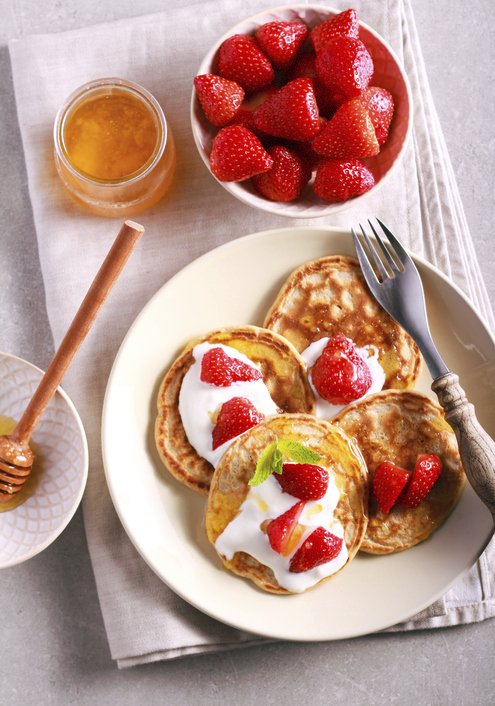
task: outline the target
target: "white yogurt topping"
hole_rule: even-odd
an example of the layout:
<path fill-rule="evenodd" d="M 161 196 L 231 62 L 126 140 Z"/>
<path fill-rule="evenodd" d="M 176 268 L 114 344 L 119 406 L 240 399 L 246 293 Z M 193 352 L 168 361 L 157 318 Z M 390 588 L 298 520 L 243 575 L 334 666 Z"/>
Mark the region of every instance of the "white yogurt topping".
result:
<path fill-rule="evenodd" d="M 273 475 L 259 486 L 251 487 L 235 518 L 230 522 L 214 543 L 218 552 L 230 560 L 236 552 L 245 552 L 257 559 L 262 564 L 272 569 L 279 585 L 292 592 L 297 593 L 304 591 L 339 570 L 348 560 L 348 552 L 344 541 L 338 555 L 332 560 L 305 572 L 295 573 L 289 571 L 291 557 L 296 552 L 298 547 L 287 557 L 281 555 L 271 548 L 267 535 L 260 527 L 264 521 L 278 517 L 300 500 L 283 491 Z M 329 484 L 324 497 L 318 500 L 306 502 L 298 522 L 307 528 L 302 536 L 298 546 L 300 546 L 317 527 L 322 526 L 343 539 L 344 531 L 340 522 L 333 517 L 340 495 L 333 477 L 329 472 Z"/>
<path fill-rule="evenodd" d="M 231 347 L 220 344 L 212 344 L 205 342 L 195 346 L 192 353 L 195 361 L 186 373 L 183 380 L 179 396 L 179 411 L 184 429 L 190 443 L 199 455 L 203 457 L 215 467 L 234 439 L 229 440 L 212 451 L 213 416 L 225 402 L 235 397 L 244 397 L 251 401 L 257 410 L 265 416 L 277 413 L 278 409 L 262 379 L 250 381 L 235 382 L 227 387 L 214 386 L 201 380 L 201 365 L 204 354 L 210 349 L 220 347 L 227 355 L 255 368 L 254 364 L 248 357 Z"/>
<path fill-rule="evenodd" d="M 385 373 L 378 360 L 378 350 L 374 345 L 369 345 L 361 348 L 356 348 L 356 352 L 365 362 L 369 368 L 372 380 L 372 384 L 365 394 L 360 399 L 362 399 L 371 394 L 381 391 L 385 380 Z M 331 419 L 347 405 L 337 405 L 329 402 L 321 397 L 314 386 L 311 371 L 308 377 L 315 396 L 316 404 L 315 416 L 325 419 Z M 300 354 L 306 364 L 307 368 L 312 368 L 322 353 L 329 339 L 327 336 L 314 342 Z"/>

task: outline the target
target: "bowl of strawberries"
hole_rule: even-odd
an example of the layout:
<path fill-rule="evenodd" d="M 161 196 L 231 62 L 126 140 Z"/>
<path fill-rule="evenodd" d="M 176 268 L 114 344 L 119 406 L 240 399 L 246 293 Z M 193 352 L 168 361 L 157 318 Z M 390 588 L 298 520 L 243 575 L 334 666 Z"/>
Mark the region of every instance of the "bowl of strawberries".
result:
<path fill-rule="evenodd" d="M 204 58 L 195 77 L 191 103 L 192 132 L 200 155 L 211 173 L 227 191 L 245 203 L 266 211 L 295 218 L 310 218 L 330 215 L 356 202 L 384 183 L 398 163 L 406 147 L 411 129 L 412 102 L 408 80 L 394 51 L 372 28 L 359 21 L 355 9 L 339 11 L 319 6 L 297 5 L 267 10 L 236 25 L 220 38 Z"/>

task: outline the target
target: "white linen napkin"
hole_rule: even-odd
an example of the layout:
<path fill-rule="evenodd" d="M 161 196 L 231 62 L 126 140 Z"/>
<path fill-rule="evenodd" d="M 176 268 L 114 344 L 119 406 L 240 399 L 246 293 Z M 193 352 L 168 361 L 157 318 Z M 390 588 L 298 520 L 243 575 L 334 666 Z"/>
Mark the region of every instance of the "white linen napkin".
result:
<path fill-rule="evenodd" d="M 17 105 L 46 292 L 47 311 L 57 346 L 119 227 L 117 223 L 84 213 L 65 196 L 54 167 L 51 134 L 55 114 L 66 97 L 79 85 L 102 76 L 120 76 L 144 85 L 161 102 L 176 139 L 179 163 L 173 188 L 164 201 L 139 219 L 147 230 L 64 382 L 84 421 L 91 452 L 91 470 L 84 502 L 85 529 L 111 652 L 120 667 L 251 644 L 261 639 L 223 625 L 192 608 L 166 587 L 144 563 L 127 538 L 112 505 L 103 475 L 100 447 L 100 413 L 106 382 L 115 355 L 130 324 L 153 293 L 188 262 L 217 245 L 250 232 L 296 223 L 255 210 L 235 200 L 211 178 L 195 150 L 188 115 L 192 80 L 201 59 L 213 42 L 239 20 L 267 7 L 267 0 L 213 1 L 151 15 L 53 35 L 32 36 L 13 41 L 10 48 Z M 366 212 L 380 215 L 412 250 L 426 257 L 459 284 L 491 326 L 494 320 L 474 251 L 427 81 L 409 0 L 384 0 L 380 2 L 353 2 L 361 18 L 386 38 L 404 62 L 412 87 L 414 99 L 414 135 L 401 165 L 385 187 L 366 201 Z M 468 574 L 441 600 L 408 622 L 391 629 L 417 629 L 475 621 L 495 615 L 494 574 L 486 557 L 495 555 L 493 544 Z M 316 221 L 347 227 L 366 215 L 354 207 L 331 219 Z M 344 9 L 348 2 L 331 3 Z"/>

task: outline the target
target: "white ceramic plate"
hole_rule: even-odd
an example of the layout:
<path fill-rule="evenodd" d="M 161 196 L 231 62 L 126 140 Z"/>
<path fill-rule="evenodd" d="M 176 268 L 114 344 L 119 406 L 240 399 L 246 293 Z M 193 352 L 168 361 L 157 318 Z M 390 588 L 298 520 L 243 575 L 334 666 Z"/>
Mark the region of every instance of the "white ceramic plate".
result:
<path fill-rule="evenodd" d="M 161 465 L 154 447 L 155 398 L 164 373 L 187 341 L 214 328 L 248 323 L 259 324 L 287 275 L 302 262 L 327 254 L 354 254 L 349 233 L 329 228 L 305 227 L 267 231 L 236 240 L 196 260 L 173 278 L 151 299 L 131 328 L 117 356 L 108 384 L 103 413 L 102 442 L 107 480 L 115 507 L 131 540 L 151 568 L 180 596 L 207 614 L 235 627 L 270 637 L 295 640 L 326 640 L 355 636 L 379 630 L 410 617 L 442 595 L 458 576 L 475 562 L 491 535 L 491 516 L 470 488 L 466 489 L 456 511 L 430 539 L 408 551 L 390 556 L 359 556 L 337 578 L 306 593 L 293 596 L 277 596 L 262 592 L 249 582 L 225 571 L 205 536 L 203 522 L 205 498 L 181 486 Z M 495 343 L 485 326 L 460 292 L 432 267 L 417 260 L 425 285 L 432 331 L 448 365 L 459 374 L 472 401 L 477 404 L 478 416 L 489 432 L 495 435 L 495 419 L 490 412 L 494 393 L 488 394 L 482 372 L 495 363 Z M 419 388 L 429 393 L 429 377 L 424 372 Z"/>

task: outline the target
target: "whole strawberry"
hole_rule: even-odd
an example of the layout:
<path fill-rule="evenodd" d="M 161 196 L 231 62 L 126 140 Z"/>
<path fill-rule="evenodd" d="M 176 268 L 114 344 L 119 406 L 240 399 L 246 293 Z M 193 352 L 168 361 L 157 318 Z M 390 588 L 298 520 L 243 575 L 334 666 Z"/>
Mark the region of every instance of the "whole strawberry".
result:
<path fill-rule="evenodd" d="M 266 150 L 273 160 L 273 165 L 270 170 L 262 174 L 257 175 L 252 178 L 253 185 L 257 191 L 270 200 L 280 202 L 289 202 L 298 198 L 311 177 L 311 170 L 306 167 L 301 157 L 292 149 L 277 145 Z"/>
<path fill-rule="evenodd" d="M 365 89 L 359 97 L 359 99 L 367 110 L 375 130 L 377 140 L 380 146 L 384 144 L 388 136 L 389 129 L 394 113 L 394 103 L 393 96 L 385 89 L 373 86 Z"/>
<path fill-rule="evenodd" d="M 317 53 L 316 68 L 319 77 L 326 87 L 334 94 L 342 94 L 349 98 L 359 95 L 369 85 L 374 69 L 372 58 L 365 46 L 359 39 L 345 36 L 337 36 L 324 44 Z"/>
<path fill-rule="evenodd" d="M 200 75 L 195 77 L 194 83 L 199 100 L 207 119 L 216 126 L 225 126 L 238 112 L 244 97 L 245 93 L 241 86 L 234 82 L 213 74 Z"/>
<path fill-rule="evenodd" d="M 334 159 L 341 159 L 362 158 L 374 156 L 379 152 L 380 148 L 372 121 L 360 98 L 355 98 L 347 101 L 338 109 L 334 115 L 312 142 L 312 147 L 316 153 Z"/>
<path fill-rule="evenodd" d="M 257 137 L 246 128 L 239 125 L 231 125 L 223 128 L 218 132 L 213 141 L 210 157 L 211 172 L 221 181 L 242 181 L 255 175 L 269 170 L 274 162 Z"/>
<path fill-rule="evenodd" d="M 263 25 L 257 30 L 255 35 L 259 45 L 271 61 L 274 67 L 278 69 L 285 69 L 293 62 L 297 55 L 308 34 L 308 28 L 304 23 L 297 21 L 292 22 L 284 21 L 273 21 Z"/>
<path fill-rule="evenodd" d="M 265 102 L 256 109 L 254 115 L 254 121 L 256 128 L 274 136 L 297 141 L 305 141 L 310 139 L 318 133 L 320 128 L 318 107 L 316 101 L 311 80 L 306 78 L 300 78 L 289 82 L 274 94 L 268 97 Z"/>
<path fill-rule="evenodd" d="M 262 379 L 262 373 L 256 368 L 251 366 L 236 358 L 232 358 L 220 347 L 215 347 L 208 350 L 203 356 L 201 363 L 200 380 L 214 386 L 225 387 L 229 386 L 235 382 L 246 381 L 253 381 Z"/>
<path fill-rule="evenodd" d="M 410 472 L 388 461 L 384 461 L 378 465 L 374 473 L 372 485 L 373 489 L 373 493 L 378 504 L 380 511 L 386 514 L 392 509 L 411 476 Z"/>
<path fill-rule="evenodd" d="M 327 116 L 332 115 L 339 106 L 347 98 L 336 94 L 332 94 L 320 80 L 316 71 L 316 55 L 313 53 L 307 53 L 299 56 L 289 72 L 289 77 L 291 81 L 297 78 L 308 78 L 312 80 L 313 84 L 313 88 L 320 114 Z"/>
<path fill-rule="evenodd" d="M 283 514 L 271 520 L 267 526 L 266 530 L 269 542 L 274 551 L 285 555 L 290 545 L 290 541 L 299 518 L 305 504 L 303 501 L 299 501 Z"/>
<path fill-rule="evenodd" d="M 279 483 L 283 491 L 288 493 L 302 500 L 317 500 L 322 498 L 327 491 L 329 478 L 328 472 L 325 468 L 312 464 L 308 464 L 285 462 L 283 465 L 281 474 L 275 474 L 275 477 Z"/>
<path fill-rule="evenodd" d="M 400 503 L 403 507 L 410 508 L 415 508 L 419 506 L 430 492 L 437 481 L 442 470 L 442 464 L 441 459 L 435 454 L 430 453 L 418 455 L 409 485 L 407 487 L 404 494 L 400 499 Z"/>
<path fill-rule="evenodd" d="M 242 34 L 236 34 L 224 41 L 218 50 L 218 73 L 223 77 L 234 81 L 240 85 L 248 92 L 257 91 L 271 84 L 274 79 L 274 71 L 270 62 L 253 37 Z"/>
<path fill-rule="evenodd" d="M 374 176 L 368 168 L 358 160 L 339 161 L 335 160 L 324 160 L 318 165 L 313 187 L 315 194 L 328 203 L 342 202 L 365 193 L 375 185 Z"/>
<path fill-rule="evenodd" d="M 329 339 L 322 353 L 311 370 L 311 379 L 319 395 L 324 399 L 333 404 L 347 404 L 363 396 L 371 386 L 372 379 L 369 367 L 357 352 L 354 343 L 342 335 L 338 335 Z"/>
<path fill-rule="evenodd" d="M 317 24 L 312 30 L 310 34 L 310 38 L 316 51 L 318 51 L 329 41 L 337 36 L 346 36 L 354 38 L 359 38 L 359 25 L 356 11 L 352 9 L 348 9 L 335 16 Z"/>
<path fill-rule="evenodd" d="M 239 397 L 234 397 L 223 404 L 218 415 L 217 420 L 212 432 L 212 451 L 226 442 L 251 428 L 263 420 L 264 417 L 247 398 Z"/>
<path fill-rule="evenodd" d="M 310 570 L 320 565 L 330 561 L 338 556 L 342 548 L 343 540 L 324 528 L 319 526 L 311 533 L 294 554 L 290 562 L 289 570 L 295 573 L 299 573 Z"/>

